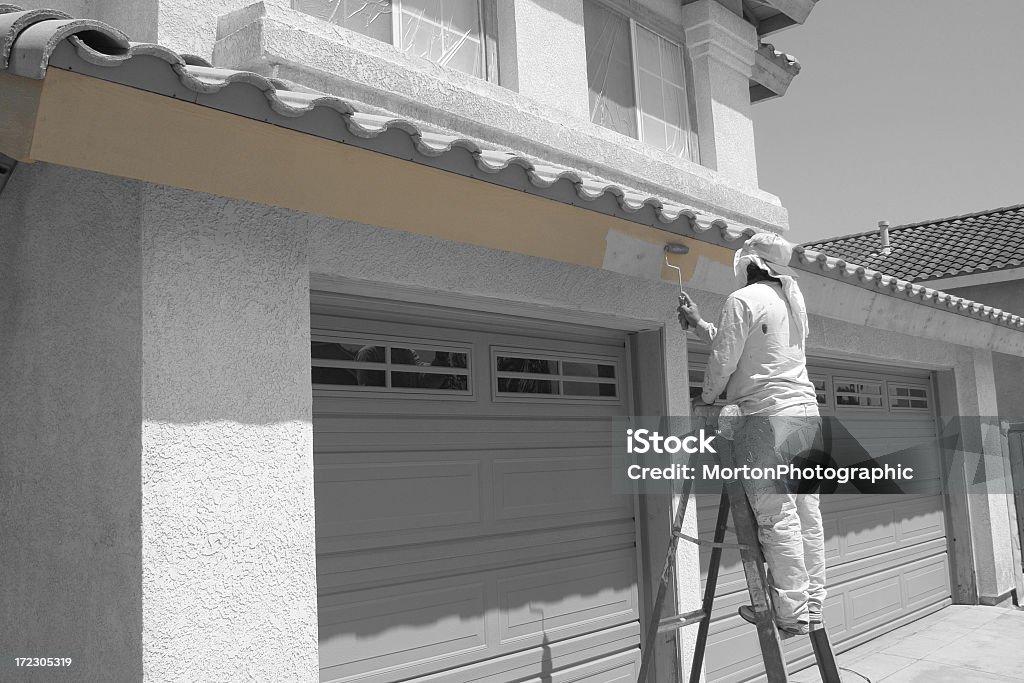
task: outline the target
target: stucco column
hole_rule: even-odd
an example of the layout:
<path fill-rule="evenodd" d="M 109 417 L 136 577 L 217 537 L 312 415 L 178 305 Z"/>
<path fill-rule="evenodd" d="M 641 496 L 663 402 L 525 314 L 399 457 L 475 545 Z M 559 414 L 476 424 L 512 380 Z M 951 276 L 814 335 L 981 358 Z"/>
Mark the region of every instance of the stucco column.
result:
<path fill-rule="evenodd" d="M 305 219 L 293 213 L 253 204 L 151 185 L 146 187 L 142 221 L 142 545 L 143 665 L 146 681 L 249 680 L 284 682 L 317 680 L 318 666 L 310 369 L 309 285 Z"/>
<path fill-rule="evenodd" d="M 701 163 L 744 187 L 756 188 L 758 184 L 749 85 L 758 42 L 755 27 L 714 0 L 700 0 L 682 7 L 687 47 L 692 63 L 699 146 Z"/>
<path fill-rule="evenodd" d="M 1016 583 L 1011 539 L 1010 511 L 1013 504 L 1010 468 L 1002 446 L 992 353 L 982 349 L 963 349 L 954 370 L 959 439 L 958 450 L 952 457 L 950 480 L 950 511 L 954 536 L 969 532 L 970 542 L 961 544 L 955 559 L 960 566 L 957 572 L 959 582 L 973 572 L 974 590 L 966 593 L 976 592 L 977 601 L 983 604 L 1002 604 L 1007 602 Z M 961 602 L 966 597 L 961 586 Z M 949 414 L 945 404 L 942 412 Z M 964 572 L 966 563 L 970 572 Z"/>
<path fill-rule="evenodd" d="M 497 3 L 499 52 L 499 77 L 502 85 L 547 105 L 589 120 L 589 96 L 582 0 L 502 0 Z"/>

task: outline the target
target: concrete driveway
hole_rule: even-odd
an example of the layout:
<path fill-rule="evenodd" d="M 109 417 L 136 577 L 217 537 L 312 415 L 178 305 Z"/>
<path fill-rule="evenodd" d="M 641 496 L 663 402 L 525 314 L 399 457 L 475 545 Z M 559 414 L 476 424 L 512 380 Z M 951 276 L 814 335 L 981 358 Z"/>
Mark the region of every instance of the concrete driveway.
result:
<path fill-rule="evenodd" d="M 982 606 L 950 606 L 928 617 L 898 629 L 838 656 L 844 683 L 862 683 L 866 680 L 876 683 L 945 682 L 957 683 L 1024 682 L 1024 611 Z M 794 674 L 789 679 L 795 683 L 817 683 L 821 680 L 815 667 Z"/>

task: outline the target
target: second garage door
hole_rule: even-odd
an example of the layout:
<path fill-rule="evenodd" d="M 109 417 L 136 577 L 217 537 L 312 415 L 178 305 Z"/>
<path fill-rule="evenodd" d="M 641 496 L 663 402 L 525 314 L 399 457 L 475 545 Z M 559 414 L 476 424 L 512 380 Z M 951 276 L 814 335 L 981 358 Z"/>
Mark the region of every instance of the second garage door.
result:
<path fill-rule="evenodd" d="M 936 480 L 934 494 L 910 495 L 823 495 L 821 499 L 826 542 L 828 596 L 824 615 L 837 653 L 951 604 L 951 596 L 944 507 Z M 837 453 L 863 450 L 877 456 L 907 447 L 929 448 L 937 477 L 941 455 L 934 446 L 937 427 L 931 381 L 928 373 L 849 364 L 816 363 L 809 366 L 822 414 L 839 418 L 843 427 L 831 433 L 831 449 Z M 749 602 L 737 552 L 725 552 L 706 655 L 707 680 L 733 683 L 758 679 L 764 671 L 754 629 L 735 613 L 739 606 Z M 718 501 L 717 496 L 698 496 L 698 524 L 701 537 L 712 538 Z M 797 638 L 785 643 L 791 670 L 811 664 L 813 659 L 807 639 Z M 691 385 L 699 388 L 706 356 L 699 352 L 691 353 Z M 706 571 L 708 556 L 702 552 L 702 573 Z"/>
<path fill-rule="evenodd" d="M 633 498 L 611 494 L 608 452 L 612 416 L 627 414 L 629 390 L 624 334 L 439 310 L 381 310 L 377 306 L 325 295 L 315 300 L 312 336 L 316 518 L 321 680 L 374 683 L 402 681 L 586 681 L 594 683 L 635 680 L 639 648 L 637 556 Z"/>

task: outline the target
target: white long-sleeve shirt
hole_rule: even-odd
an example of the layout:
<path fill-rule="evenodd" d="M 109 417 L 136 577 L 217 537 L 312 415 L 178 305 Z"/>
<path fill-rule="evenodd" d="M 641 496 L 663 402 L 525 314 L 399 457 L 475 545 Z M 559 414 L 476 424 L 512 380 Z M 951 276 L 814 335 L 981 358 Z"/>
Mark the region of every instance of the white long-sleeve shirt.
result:
<path fill-rule="evenodd" d="M 817 405 L 815 390 L 807 375 L 804 343 L 779 283 L 762 281 L 744 287 L 730 295 L 725 302 L 718 326 L 705 322 L 695 331 L 712 348 L 703 385 L 702 398 L 705 403 L 712 403 L 725 389 L 728 402 L 739 405 L 744 414 L 772 414 L 782 409 L 800 405 Z"/>

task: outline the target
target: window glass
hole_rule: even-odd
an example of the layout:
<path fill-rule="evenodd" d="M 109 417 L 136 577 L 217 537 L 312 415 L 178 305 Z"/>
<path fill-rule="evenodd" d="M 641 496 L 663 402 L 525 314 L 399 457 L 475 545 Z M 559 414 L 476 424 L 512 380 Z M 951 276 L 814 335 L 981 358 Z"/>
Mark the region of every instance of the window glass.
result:
<path fill-rule="evenodd" d="M 563 381 L 562 386 L 564 395 L 569 396 L 598 397 L 615 397 L 617 393 L 615 384 L 607 383 L 599 383 L 568 381 Z"/>
<path fill-rule="evenodd" d="M 688 120 L 686 107 L 685 80 L 680 46 L 637 24 L 637 70 L 639 74 L 639 106 L 641 113 L 641 134 L 644 141 L 678 156 L 688 155 Z"/>
<path fill-rule="evenodd" d="M 413 345 L 394 345 L 385 342 L 369 343 L 354 341 L 330 341 L 312 340 L 311 346 L 312 384 L 333 387 L 371 387 L 386 390 L 416 389 L 429 391 L 470 393 L 469 352 L 462 349 Z"/>
<path fill-rule="evenodd" d="M 558 382 L 547 380 L 543 380 L 519 378 L 498 378 L 497 383 L 499 393 L 555 394 L 558 394 Z"/>
<path fill-rule="evenodd" d="M 882 386 L 881 382 L 867 382 L 834 378 L 834 388 L 836 406 L 859 407 L 879 408 L 883 407 Z"/>
<path fill-rule="evenodd" d="M 828 406 L 828 399 L 826 387 L 826 378 L 821 376 L 810 375 L 809 378 L 813 385 L 815 390 L 817 405 L 824 406 Z"/>
<path fill-rule="evenodd" d="M 293 0 L 293 7 L 299 11 L 388 43 L 392 43 L 392 0 Z"/>
<path fill-rule="evenodd" d="M 921 410 L 927 410 L 929 407 L 928 396 L 928 391 L 926 387 L 918 386 L 898 385 L 890 384 L 889 389 L 891 406 L 894 408 L 899 408 Z"/>
<path fill-rule="evenodd" d="M 409 348 L 397 346 L 391 348 L 391 363 L 395 365 L 408 365 L 440 367 L 466 368 L 468 354 L 443 350 L 432 350 L 420 348 Z"/>
<path fill-rule="evenodd" d="M 629 20 L 594 2 L 584 2 L 584 23 L 588 80 L 590 95 L 590 114 L 592 122 L 627 136 L 637 138 L 636 107 Z"/>
<path fill-rule="evenodd" d="M 494 369 L 495 384 L 498 394 L 532 394 L 552 397 L 614 399 L 618 397 L 617 369 L 615 364 L 588 360 L 539 358 L 524 354 L 499 353 L 494 356 Z"/>
<path fill-rule="evenodd" d="M 327 342 L 318 341 L 311 342 L 311 357 L 315 359 L 350 360 L 355 360 L 360 351 L 365 345 L 357 343 Z M 365 362 L 384 362 L 384 351 L 383 347 L 375 347 L 378 354 L 377 360 L 368 360 Z"/>
<path fill-rule="evenodd" d="M 567 361 L 563 361 L 562 366 L 562 374 L 566 376 L 577 377 L 590 377 L 615 378 L 615 367 L 612 365 Z"/>
<path fill-rule="evenodd" d="M 557 361 L 543 359 L 503 356 L 498 355 L 496 361 L 496 369 L 499 373 L 504 372 L 551 374 L 558 374 L 558 365 Z"/>
<path fill-rule="evenodd" d="M 397 47 L 402 51 L 478 77 L 484 77 L 483 58 L 483 38 L 481 28 L 480 6 L 478 0 L 401 0 L 396 4 L 400 11 Z"/>
<path fill-rule="evenodd" d="M 313 366 L 311 370 L 313 384 L 341 385 L 342 386 L 355 386 L 359 384 L 355 370 L 345 368 L 323 367 Z M 383 382 L 383 373 L 379 373 L 382 375 L 381 380 Z"/>

